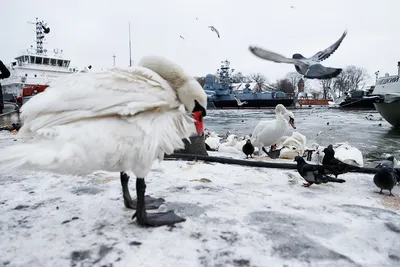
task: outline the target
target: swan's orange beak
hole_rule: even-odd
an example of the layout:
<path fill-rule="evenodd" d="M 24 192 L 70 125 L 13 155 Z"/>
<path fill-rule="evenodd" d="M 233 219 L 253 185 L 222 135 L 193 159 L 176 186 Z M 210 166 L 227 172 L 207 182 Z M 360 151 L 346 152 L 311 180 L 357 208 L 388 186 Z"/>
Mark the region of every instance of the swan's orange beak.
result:
<path fill-rule="evenodd" d="M 290 118 L 289 122 L 291 126 L 295 129 L 296 129 L 296 127 L 294 123 L 294 119 L 292 118 Z"/>
<path fill-rule="evenodd" d="M 199 136 L 202 136 L 204 132 L 204 121 L 203 112 L 201 111 L 196 111 L 192 113 L 195 121 L 195 124 L 196 130 Z"/>

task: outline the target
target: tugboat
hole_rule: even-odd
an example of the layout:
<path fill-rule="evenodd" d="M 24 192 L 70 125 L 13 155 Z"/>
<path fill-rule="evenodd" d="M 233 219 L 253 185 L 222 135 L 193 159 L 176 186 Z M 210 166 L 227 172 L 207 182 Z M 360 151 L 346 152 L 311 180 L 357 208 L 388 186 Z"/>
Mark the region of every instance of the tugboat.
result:
<path fill-rule="evenodd" d="M 329 107 L 333 108 L 352 109 L 375 109 L 374 104 L 378 102 L 380 98 L 377 96 L 372 94 L 375 86 L 371 86 L 364 90 L 354 90 L 347 93 L 347 91 L 341 98 L 337 98 L 334 92 L 331 89 L 331 93 L 334 98 L 334 102 L 329 102 Z"/>
<path fill-rule="evenodd" d="M 287 107 L 291 106 L 294 102 L 294 98 L 289 96 L 281 91 L 266 91 L 256 92 L 250 88 L 250 83 L 244 83 L 244 88 L 240 90 L 241 84 L 235 91 L 232 83 L 232 79 L 231 75 L 234 71 L 234 69 L 230 69 L 230 62 L 226 60 L 221 62 L 221 68 L 217 72 L 219 76 L 219 81 L 218 83 L 215 75 L 208 74 L 205 79 L 204 89 L 208 98 L 208 102 L 207 109 L 240 109 L 238 108 L 249 109 L 274 108 L 279 104 L 282 104 Z M 276 89 L 271 86 L 266 86 L 272 89 Z"/>
<path fill-rule="evenodd" d="M 61 76 L 78 72 L 78 68 L 70 66 L 70 60 L 63 57 L 63 50 L 55 49 L 51 52 L 44 48 L 43 44 L 45 39 L 45 35 L 50 34 L 50 29 L 44 21 L 39 21 L 38 17 L 35 22 L 29 22 L 36 25 L 36 46 L 32 45 L 18 56 L 15 59 L 16 61 L 11 62 L 8 67 L 11 73 L 10 77 L 2 81 L 3 93 L 6 94 L 11 94 L 18 98 L 22 105 L 22 98 L 28 99 L 32 96 L 43 91 L 48 87 L 50 82 Z"/>

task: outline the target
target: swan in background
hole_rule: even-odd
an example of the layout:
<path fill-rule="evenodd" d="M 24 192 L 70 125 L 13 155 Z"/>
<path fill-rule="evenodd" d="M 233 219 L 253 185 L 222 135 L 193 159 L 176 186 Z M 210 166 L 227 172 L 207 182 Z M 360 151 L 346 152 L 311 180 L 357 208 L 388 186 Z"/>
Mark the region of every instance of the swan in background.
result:
<path fill-rule="evenodd" d="M 242 151 L 237 149 L 236 146 L 238 142 L 238 138 L 237 136 L 233 136 L 230 140 L 230 141 L 220 144 L 219 149 L 218 147 L 218 152 L 227 153 L 240 154 L 244 153 Z"/>
<path fill-rule="evenodd" d="M 262 130 L 255 134 L 253 132 L 251 141 L 254 146 L 258 147 L 260 152 L 263 146 L 269 146 L 273 145 L 283 136 L 286 131 L 288 127 L 288 121 L 293 128 L 295 128 L 294 122 L 294 118 L 290 116 L 292 116 L 291 112 L 287 112 L 283 115 L 281 111 L 279 110 L 278 105 L 275 110 L 276 112 L 276 119 L 264 124 Z M 258 129 L 255 129 L 255 133 L 256 131 Z M 283 108 L 285 107 L 281 105 Z"/>
<path fill-rule="evenodd" d="M 294 129 L 296 128 L 294 125 L 294 118 L 295 118 L 293 113 L 287 110 L 285 106 L 281 104 L 278 104 L 275 108 L 275 113 L 280 112 L 284 115 L 284 116 Z M 275 123 L 275 119 L 271 119 L 273 120 L 260 120 L 254 129 L 251 136 L 254 137 L 258 135 L 263 129 L 267 124 L 271 124 Z M 292 122 L 290 122 L 291 120 L 292 118 Z"/>
<path fill-rule="evenodd" d="M 3 148 L 0 157 L 0 168 L 8 172 L 13 169 L 23 169 L 49 171 L 65 174 L 85 175 L 100 170 L 112 172 L 120 172 L 124 203 L 126 207 L 136 209 L 134 216 L 140 225 L 156 226 L 167 225 L 185 221 L 173 212 L 147 213 L 146 209 L 153 204 L 157 208 L 163 200 L 146 199 L 145 194 L 146 183 L 144 179 L 149 172 L 155 159 L 162 159 L 165 154 L 172 154 L 175 150 L 184 148 L 183 138 L 188 139 L 195 129 L 199 135 L 203 135 L 203 118 L 206 114 L 207 96 L 199 83 L 175 63 L 162 57 L 148 56 L 141 59 L 138 66 L 130 67 L 115 67 L 104 71 L 73 74 L 57 79 L 42 93 L 35 96 L 21 108 L 24 123 L 18 134 L 23 137 L 34 137 L 26 143 Z M 131 199 L 128 186 L 129 177 L 124 171 L 132 171 L 136 177 L 136 186 L 137 202 Z M 193 113 L 193 120 L 186 112 Z"/>
<path fill-rule="evenodd" d="M 303 155 L 306 148 L 306 137 L 300 133 L 298 132 L 293 132 L 292 136 L 288 137 L 282 144 L 282 148 L 280 152 L 280 158 L 290 159 L 294 159 L 297 156 L 301 156 Z"/>
<path fill-rule="evenodd" d="M 206 135 L 205 143 L 213 150 L 218 150 L 218 148 L 220 144 L 221 137 L 219 137 L 216 133 L 212 132 L 208 132 Z"/>
<path fill-rule="evenodd" d="M 359 149 L 348 144 L 348 142 L 343 142 L 345 143 L 337 143 L 332 145 L 335 152 L 335 158 L 347 164 L 356 166 L 361 167 L 365 166 L 364 165 L 362 153 Z M 321 164 L 325 153 L 323 152 L 324 148 L 327 148 L 324 146 L 318 146 L 317 151 L 313 153 L 312 157 L 312 161 L 317 162 L 315 163 Z"/>

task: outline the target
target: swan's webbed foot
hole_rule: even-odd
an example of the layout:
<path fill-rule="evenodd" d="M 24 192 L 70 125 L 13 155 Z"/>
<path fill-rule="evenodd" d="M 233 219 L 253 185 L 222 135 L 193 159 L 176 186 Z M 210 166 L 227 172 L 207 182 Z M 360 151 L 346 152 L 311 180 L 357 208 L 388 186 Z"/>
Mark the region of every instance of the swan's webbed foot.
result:
<path fill-rule="evenodd" d="M 313 184 L 310 183 L 303 183 L 303 187 L 309 187 Z"/>
<path fill-rule="evenodd" d="M 133 214 L 132 219 L 136 217 L 139 225 L 144 226 L 152 226 L 154 227 L 166 225 L 170 225 L 181 222 L 183 222 L 187 219 L 182 218 L 177 215 L 172 211 L 155 213 L 147 213 L 145 205 L 145 190 L 146 186 L 145 182 L 143 178 L 137 178 L 136 182 L 137 202 L 137 211 Z"/>
<path fill-rule="evenodd" d="M 125 172 L 121 172 L 120 175 L 121 182 L 123 194 L 124 204 L 126 208 L 135 209 L 136 211 L 137 207 L 137 199 L 133 200 L 132 199 L 130 195 L 128 186 L 129 178 L 130 178 Z M 162 198 L 154 198 L 148 195 L 147 194 L 144 198 L 146 209 L 157 209 L 166 201 Z"/>

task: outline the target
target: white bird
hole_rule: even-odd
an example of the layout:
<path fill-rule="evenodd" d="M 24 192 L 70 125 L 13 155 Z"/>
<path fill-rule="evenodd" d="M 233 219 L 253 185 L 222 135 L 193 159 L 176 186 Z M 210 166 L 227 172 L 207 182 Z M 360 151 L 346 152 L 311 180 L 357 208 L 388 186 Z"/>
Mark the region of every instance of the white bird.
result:
<path fill-rule="evenodd" d="M 209 26 L 207 27 L 211 29 L 211 30 L 217 34 L 218 38 L 220 38 L 220 35 L 218 30 L 213 26 Z"/>
<path fill-rule="evenodd" d="M 294 129 L 296 128 L 294 122 L 294 114 L 286 109 L 282 104 L 278 104 L 275 108 L 275 113 L 277 112 L 281 112 L 287 121 Z M 275 119 L 271 120 L 261 120 L 255 127 L 252 133 L 252 138 L 253 138 L 259 134 L 263 129 L 266 125 L 273 125 L 277 122 L 276 121 Z"/>
<path fill-rule="evenodd" d="M 203 135 L 203 118 L 206 114 L 207 96 L 198 82 L 177 65 L 164 57 L 150 56 L 141 59 L 137 67 L 116 67 L 105 71 L 73 74 L 58 79 L 43 92 L 34 97 L 21 108 L 24 124 L 19 132 L 19 136 L 34 137 L 29 143 L 3 148 L 0 157 L 0 168 L 4 170 L 21 169 L 50 171 L 59 173 L 84 175 L 100 170 L 120 173 L 125 207 L 136 209 L 137 222 L 141 225 L 157 226 L 173 224 L 184 220 L 172 211 L 165 213 L 147 213 L 146 208 L 157 208 L 165 200 L 159 199 L 145 198 L 145 177 L 150 171 L 155 158 L 162 159 L 165 154 L 171 154 L 175 150 L 184 148 L 183 138 L 187 138 L 196 130 L 199 135 Z M 132 171 L 136 177 L 136 187 L 137 201 L 132 201 L 128 187 L 129 176 L 124 171 Z M 193 120 L 186 112 L 192 112 Z"/>
<path fill-rule="evenodd" d="M 258 147 L 260 152 L 263 147 L 270 146 L 275 144 L 285 133 L 288 127 L 288 120 L 294 129 L 295 128 L 294 123 L 294 119 L 292 118 L 286 112 L 285 117 L 282 113 L 279 108 L 275 108 L 276 115 L 276 119 L 271 121 L 271 123 L 266 123 L 260 132 L 254 136 L 252 133 L 252 139 L 251 141 L 253 145 Z"/>
<path fill-rule="evenodd" d="M 234 99 L 238 102 L 237 103 L 238 106 L 242 106 L 246 104 L 248 104 L 248 102 L 247 101 L 243 101 L 243 102 L 235 96 L 234 95 Z"/>
<path fill-rule="evenodd" d="M 296 71 L 300 74 L 304 75 L 305 78 L 314 79 L 328 79 L 337 77 L 341 73 L 342 69 L 340 68 L 336 68 L 324 67 L 319 63 L 328 58 L 336 51 L 347 34 L 347 30 L 345 30 L 340 39 L 330 46 L 324 50 L 320 51 L 311 57 L 307 58 L 298 53 L 293 54 L 292 58 L 287 58 L 283 55 L 254 46 L 250 46 L 249 49 L 253 54 L 260 58 L 278 63 L 294 64 Z"/>

